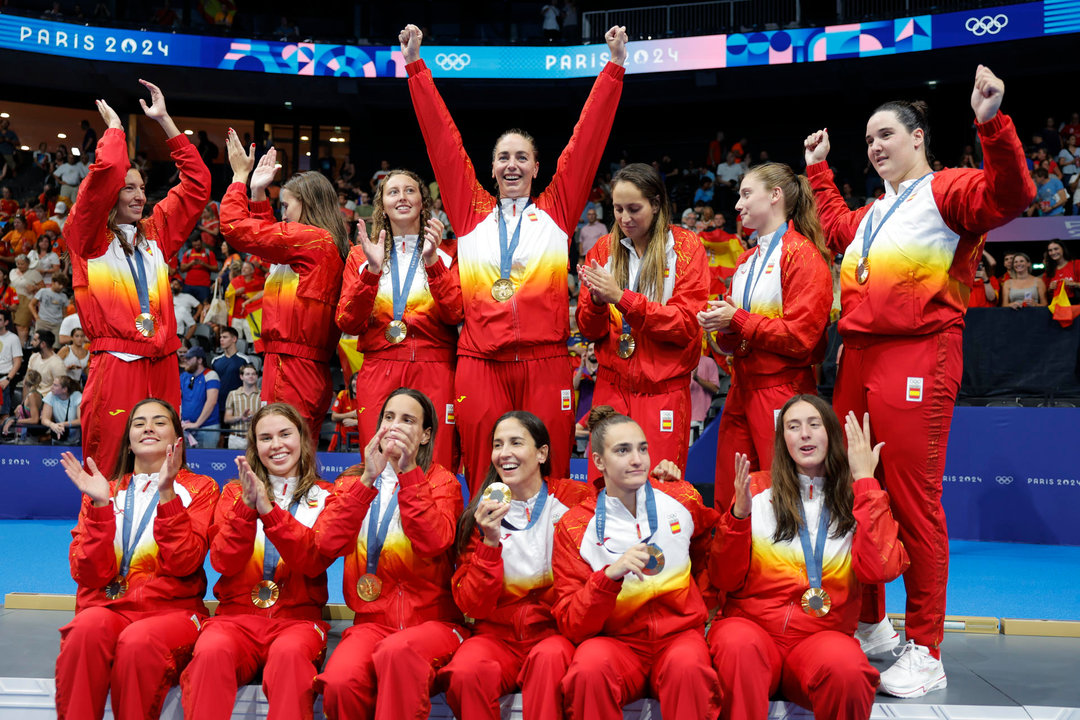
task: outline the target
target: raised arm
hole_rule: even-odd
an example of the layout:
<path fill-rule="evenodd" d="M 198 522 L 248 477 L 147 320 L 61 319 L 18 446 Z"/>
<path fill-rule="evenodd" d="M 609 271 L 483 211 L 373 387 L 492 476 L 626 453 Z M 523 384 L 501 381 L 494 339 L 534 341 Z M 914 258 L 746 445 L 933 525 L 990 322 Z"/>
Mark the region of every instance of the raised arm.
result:
<path fill-rule="evenodd" d="M 109 244 L 104 229 L 110 213 L 115 206 L 129 167 L 126 139 L 119 116 L 105 101 L 98 99 L 95 104 L 107 127 L 97 144 L 94 163 L 90 166 L 88 175 L 80 185 L 78 201 L 72 207 L 64 227 L 64 239 L 72 252 L 83 257 L 95 257 L 104 253 Z"/>
<path fill-rule="evenodd" d="M 854 237 L 862 218 L 871 206 L 850 210 L 836 186 L 832 171 L 826 162 L 830 147 L 829 137 L 827 128 L 810 134 L 804 141 L 804 156 L 807 166 L 807 176 L 813 188 L 818 208 L 818 212 L 825 234 L 826 244 L 834 252 L 843 254 Z"/>

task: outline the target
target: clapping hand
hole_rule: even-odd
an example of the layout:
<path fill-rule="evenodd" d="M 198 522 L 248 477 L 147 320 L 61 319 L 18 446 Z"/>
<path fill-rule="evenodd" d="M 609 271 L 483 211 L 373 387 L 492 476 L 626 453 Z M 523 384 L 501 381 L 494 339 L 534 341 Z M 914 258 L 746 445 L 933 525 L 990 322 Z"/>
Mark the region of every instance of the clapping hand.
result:
<path fill-rule="evenodd" d="M 750 486 L 750 463 L 746 454 L 736 453 L 735 458 L 735 477 L 734 484 L 735 490 L 734 504 L 732 510 L 733 515 L 738 519 L 744 519 L 751 514 L 752 506 L 752 498 Z"/>
<path fill-rule="evenodd" d="M 92 457 L 87 459 L 88 473 L 71 452 L 63 452 L 61 456 L 61 463 L 67 475 L 81 492 L 89 497 L 95 507 L 103 507 L 109 503 L 111 494 L 108 481 L 100 471 Z"/>

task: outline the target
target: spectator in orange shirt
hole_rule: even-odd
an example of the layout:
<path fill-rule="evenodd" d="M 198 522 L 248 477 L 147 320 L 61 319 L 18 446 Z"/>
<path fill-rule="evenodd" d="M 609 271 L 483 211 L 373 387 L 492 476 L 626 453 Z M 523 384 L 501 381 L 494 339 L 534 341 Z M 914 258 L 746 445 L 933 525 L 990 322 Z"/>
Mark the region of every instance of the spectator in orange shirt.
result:
<path fill-rule="evenodd" d="M 18 202 L 13 199 L 10 187 L 5 186 L 0 191 L 0 221 L 5 221 L 9 219 L 17 213 L 19 208 Z"/>
<path fill-rule="evenodd" d="M 216 257 L 212 251 L 204 247 L 202 235 L 192 238 L 190 249 L 184 254 L 179 266 L 180 272 L 184 273 L 184 291 L 202 302 L 206 302 L 210 299 L 211 273 L 216 272 L 218 268 Z"/>
<path fill-rule="evenodd" d="M 1069 252 L 1060 241 L 1052 240 L 1049 244 L 1044 258 L 1045 272 L 1043 279 L 1047 286 L 1048 296 L 1052 298 L 1061 283 L 1065 284 L 1070 303 L 1074 304 L 1080 300 L 1080 260 L 1071 259 Z"/>
<path fill-rule="evenodd" d="M 27 220 L 23 215 L 19 214 L 14 217 L 12 230 L 3 237 L 3 243 L 8 251 L 0 259 L 9 263 L 13 261 L 14 256 L 27 253 L 32 250 L 37 236 L 33 230 L 29 228 Z"/>
<path fill-rule="evenodd" d="M 987 261 L 986 257 L 987 253 L 984 250 L 984 258 L 980 263 L 977 269 L 968 302 L 968 307 L 998 307 L 999 291 L 999 285 L 997 279 L 993 276 L 992 267 Z"/>
<path fill-rule="evenodd" d="M 247 318 L 250 313 L 260 308 L 265 280 L 256 274 L 253 263 L 245 260 L 241 265 L 241 273 L 230 280 L 230 291 L 234 292 L 229 319 L 230 324 L 246 342 L 251 343 L 253 339 Z"/>
<path fill-rule="evenodd" d="M 357 373 L 353 373 L 350 378 L 348 388 L 339 391 L 331 408 L 331 418 L 335 425 L 334 435 L 329 444 L 328 451 L 336 451 L 340 445 L 341 451 L 347 451 L 352 447 L 358 447 L 360 438 L 358 426 L 357 387 Z"/>

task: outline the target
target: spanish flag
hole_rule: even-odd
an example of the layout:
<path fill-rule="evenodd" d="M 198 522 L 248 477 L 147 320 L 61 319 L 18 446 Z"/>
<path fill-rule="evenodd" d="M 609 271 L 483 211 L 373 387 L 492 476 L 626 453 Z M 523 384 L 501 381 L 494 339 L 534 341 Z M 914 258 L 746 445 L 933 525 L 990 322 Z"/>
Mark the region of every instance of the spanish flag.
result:
<path fill-rule="evenodd" d="M 347 387 L 352 374 L 359 371 L 363 361 L 363 353 L 357 349 L 357 338 L 353 337 L 343 337 L 339 340 L 338 347 L 338 354 L 343 372 L 345 382 Z"/>
<path fill-rule="evenodd" d="M 1054 319 L 1064 328 L 1070 326 L 1080 310 L 1080 307 L 1076 308 L 1072 307 L 1067 293 L 1065 281 L 1060 281 L 1053 299 L 1048 307 L 1052 314 Z"/>
<path fill-rule="evenodd" d="M 709 296 L 711 300 L 728 294 L 726 281 L 734 275 L 738 259 L 745 250 L 738 237 L 721 229 L 701 233 L 700 237 L 707 254 L 711 279 Z"/>
<path fill-rule="evenodd" d="M 260 308 L 249 313 L 246 317 L 253 340 L 253 345 L 255 352 L 263 352 L 263 344 L 261 341 L 262 309 Z"/>

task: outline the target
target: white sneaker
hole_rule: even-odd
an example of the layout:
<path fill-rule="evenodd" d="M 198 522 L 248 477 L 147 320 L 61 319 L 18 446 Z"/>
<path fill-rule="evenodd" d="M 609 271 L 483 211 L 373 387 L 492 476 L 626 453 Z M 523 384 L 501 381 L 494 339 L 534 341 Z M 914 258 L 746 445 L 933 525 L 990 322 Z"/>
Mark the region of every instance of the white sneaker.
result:
<path fill-rule="evenodd" d="M 887 616 L 878 623 L 867 623 L 859 622 L 854 636 L 859 642 L 865 655 L 879 654 L 891 651 L 897 647 L 900 642 L 898 633 L 894 629 L 889 618 Z"/>
<path fill-rule="evenodd" d="M 903 647 L 896 662 L 880 675 L 880 690 L 895 697 L 912 698 L 920 697 L 934 690 L 946 688 L 947 684 L 946 676 L 941 661 L 930 655 L 928 648 L 908 641 Z"/>

